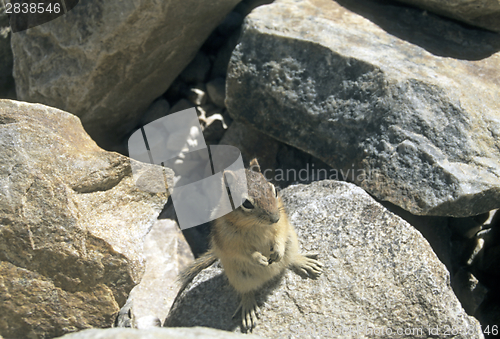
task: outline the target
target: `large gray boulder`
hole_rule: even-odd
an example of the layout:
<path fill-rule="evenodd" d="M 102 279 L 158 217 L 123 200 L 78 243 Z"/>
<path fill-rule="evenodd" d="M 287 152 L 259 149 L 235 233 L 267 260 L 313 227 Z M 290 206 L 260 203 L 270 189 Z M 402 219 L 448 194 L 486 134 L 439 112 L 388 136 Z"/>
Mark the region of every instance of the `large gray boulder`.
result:
<path fill-rule="evenodd" d="M 90 327 L 107 327 L 113 323 L 114 316 L 125 302 L 130 291 L 141 279 L 144 269 L 143 240 L 168 199 L 168 193 L 148 193 L 137 189 L 128 158 L 99 148 L 85 132 L 76 116 L 47 106 L 0 99 L 0 304 L 2 308 L 0 320 L 0 335 L 6 338 L 48 338 Z M 140 170 L 141 165 L 136 163 L 134 169 Z M 143 169 L 151 169 L 151 165 L 143 165 Z"/>
<path fill-rule="evenodd" d="M 72 10 L 62 17 L 47 23 L 13 35 L 14 71 L 18 100 L 42 103 L 65 110 L 80 117 L 85 128 L 94 140 L 101 146 L 110 147 L 126 133 L 135 127 L 150 104 L 166 90 L 176 77 L 191 60 L 210 33 L 239 0 L 221 0 L 202 2 L 194 0 L 182 1 L 118 0 L 102 1 L 81 0 Z"/>
<path fill-rule="evenodd" d="M 418 231 L 399 217 L 388 211 L 360 188 L 352 184 L 327 180 L 305 185 L 290 186 L 281 192 L 291 222 L 296 228 L 303 252 L 319 253 L 319 259 L 324 263 L 324 273 L 316 280 L 304 279 L 289 271 L 261 291 L 256 300 L 261 304 L 261 316 L 253 333 L 268 338 L 355 338 L 393 337 L 424 338 L 449 338 L 452 330 L 455 338 L 483 338 L 478 321 L 465 313 L 450 286 L 449 273 L 433 252 L 429 244 Z M 222 268 L 215 264 L 197 276 L 187 288 L 177 299 L 166 321 L 166 326 L 206 326 L 239 332 L 239 317 L 231 318 L 239 303 L 238 297 L 223 274 Z"/>
<path fill-rule="evenodd" d="M 397 0 L 426 10 L 464 22 L 468 24 L 480 27 L 497 32 L 500 32 L 500 0 L 435 0 Z"/>
<path fill-rule="evenodd" d="M 462 27 L 458 24 L 436 17 L 422 16 L 421 11 L 362 0 L 344 3 L 363 15 L 357 14 L 333 1 L 325 0 L 278 0 L 272 4 L 258 8 L 246 18 L 240 42 L 235 49 L 228 69 L 226 105 L 231 116 L 250 124 L 268 135 L 311 154 L 333 167 L 332 176 L 353 181 L 381 200 L 387 200 L 415 214 L 463 217 L 483 213 L 500 206 L 500 59 L 500 35 Z"/>

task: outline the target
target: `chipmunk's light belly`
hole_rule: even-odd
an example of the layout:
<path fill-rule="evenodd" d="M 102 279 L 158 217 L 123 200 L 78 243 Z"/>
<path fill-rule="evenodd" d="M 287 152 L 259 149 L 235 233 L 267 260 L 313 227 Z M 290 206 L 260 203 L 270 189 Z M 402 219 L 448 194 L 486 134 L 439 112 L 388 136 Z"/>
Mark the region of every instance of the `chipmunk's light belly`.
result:
<path fill-rule="evenodd" d="M 255 264 L 237 260 L 221 260 L 226 275 L 230 283 L 238 292 L 243 293 L 253 291 L 259 288 L 267 282 L 281 273 L 286 267 L 285 262 L 273 263 L 267 266 L 256 266 Z"/>

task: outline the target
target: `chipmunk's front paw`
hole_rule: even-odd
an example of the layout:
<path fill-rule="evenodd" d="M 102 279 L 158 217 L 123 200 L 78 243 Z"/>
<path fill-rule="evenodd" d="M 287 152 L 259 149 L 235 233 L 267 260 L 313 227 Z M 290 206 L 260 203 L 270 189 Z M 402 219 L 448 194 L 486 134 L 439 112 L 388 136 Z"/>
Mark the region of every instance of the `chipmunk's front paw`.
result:
<path fill-rule="evenodd" d="M 257 251 L 252 254 L 252 257 L 254 261 L 254 262 L 262 266 L 268 266 L 269 264 L 269 259 L 260 253 L 260 252 Z"/>
<path fill-rule="evenodd" d="M 272 264 L 273 262 L 277 262 L 281 261 L 284 256 L 285 249 L 284 246 L 275 245 L 271 247 L 271 251 L 270 255 L 269 264 Z"/>
<path fill-rule="evenodd" d="M 297 269 L 299 273 L 315 279 L 320 276 L 323 271 L 323 264 L 317 260 L 317 254 L 307 254 L 301 256 L 299 261 L 294 264 L 295 268 Z"/>

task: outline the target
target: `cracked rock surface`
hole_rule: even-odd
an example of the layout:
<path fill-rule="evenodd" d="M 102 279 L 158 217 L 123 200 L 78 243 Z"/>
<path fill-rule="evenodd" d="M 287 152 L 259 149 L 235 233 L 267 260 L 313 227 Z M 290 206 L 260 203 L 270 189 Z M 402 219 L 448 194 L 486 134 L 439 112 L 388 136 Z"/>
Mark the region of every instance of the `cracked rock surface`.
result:
<path fill-rule="evenodd" d="M 319 258 L 324 264 L 324 273 L 317 280 L 305 279 L 289 270 L 279 279 L 272 282 L 257 295 L 262 314 L 253 333 L 268 338 L 369 338 L 379 337 L 437 338 L 450 338 L 445 329 L 457 328 L 462 331 L 453 338 L 483 338 L 478 321 L 467 315 L 451 288 L 449 273 L 420 233 L 405 221 L 387 210 L 356 185 L 347 183 L 325 180 L 306 185 L 290 186 L 281 192 L 291 222 L 296 229 L 303 253 L 319 253 Z M 220 329 L 239 332 L 239 313 L 235 319 L 231 318 L 239 303 L 239 299 L 223 274 L 222 268 L 217 263 L 200 273 L 178 298 L 166 320 L 166 326 L 208 326 Z"/>
<path fill-rule="evenodd" d="M 0 303 L 1 307 L 0 332 L 6 338 L 46 338 L 85 328 L 110 326 L 114 315 L 124 303 L 132 287 L 140 281 L 144 268 L 143 241 L 167 200 L 167 193 L 147 193 L 136 189 L 129 159 L 116 153 L 104 151 L 86 134 L 76 116 L 47 106 L 0 99 Z"/>

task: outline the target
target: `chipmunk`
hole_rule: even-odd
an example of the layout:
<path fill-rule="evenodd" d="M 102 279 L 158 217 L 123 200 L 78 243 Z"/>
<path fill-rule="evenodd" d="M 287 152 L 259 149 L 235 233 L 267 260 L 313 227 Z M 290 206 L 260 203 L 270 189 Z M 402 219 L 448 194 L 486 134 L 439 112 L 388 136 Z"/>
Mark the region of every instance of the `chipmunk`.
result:
<path fill-rule="evenodd" d="M 242 326 L 244 330 L 252 330 L 255 326 L 259 309 L 254 296 L 255 291 L 260 288 L 267 282 L 281 273 L 287 268 L 295 268 L 298 272 L 316 279 L 322 272 L 322 264 L 317 259 L 317 255 L 303 255 L 299 253 L 299 247 L 297 235 L 293 227 L 289 222 L 281 199 L 274 185 L 268 182 L 262 174 L 257 160 L 253 159 L 250 163 L 250 169 L 245 169 L 248 190 L 248 196 L 243 196 L 242 204 L 231 212 L 215 220 L 212 226 L 211 247 L 207 252 L 196 260 L 180 274 L 181 290 L 202 270 L 208 267 L 219 258 L 229 282 L 241 296 L 241 301 L 233 316 L 241 309 Z"/>

